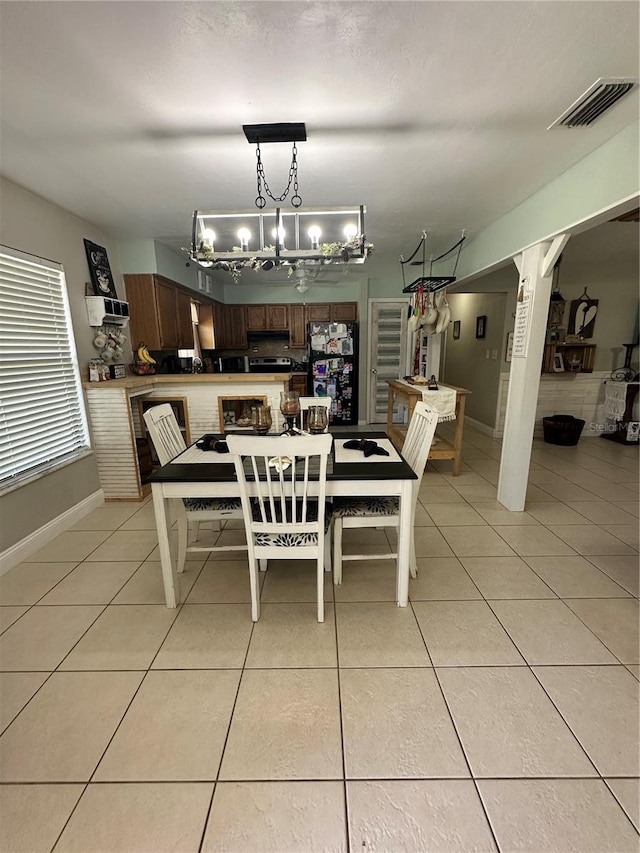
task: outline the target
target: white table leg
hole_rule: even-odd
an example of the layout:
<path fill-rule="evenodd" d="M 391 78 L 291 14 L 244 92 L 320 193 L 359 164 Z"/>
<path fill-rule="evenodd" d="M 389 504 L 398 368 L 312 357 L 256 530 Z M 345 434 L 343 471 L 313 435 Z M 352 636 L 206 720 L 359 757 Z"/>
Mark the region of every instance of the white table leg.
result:
<path fill-rule="evenodd" d="M 160 556 L 166 604 L 167 608 L 176 608 L 179 602 L 180 595 L 179 588 L 179 580 L 176 568 L 173 564 L 171 558 L 169 539 L 169 520 L 167 512 L 168 502 L 163 498 L 162 483 L 152 483 L 152 493 Z"/>
<path fill-rule="evenodd" d="M 400 498 L 400 514 L 398 532 L 397 584 L 397 606 L 406 607 L 408 603 L 410 560 L 412 528 L 412 481 L 407 479 L 402 482 L 402 488 Z"/>

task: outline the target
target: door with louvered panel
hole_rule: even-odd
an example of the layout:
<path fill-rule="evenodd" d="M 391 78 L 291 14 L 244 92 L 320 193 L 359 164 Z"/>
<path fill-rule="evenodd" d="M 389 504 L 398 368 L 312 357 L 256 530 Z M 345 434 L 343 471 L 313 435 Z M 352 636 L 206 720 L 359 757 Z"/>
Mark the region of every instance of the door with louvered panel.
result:
<path fill-rule="evenodd" d="M 382 300 L 373 300 L 370 304 L 369 343 L 369 385 L 368 392 L 369 410 L 368 419 L 369 423 L 386 423 L 387 417 L 388 386 L 386 379 L 397 379 L 405 373 L 407 322 L 407 300 L 392 301 Z"/>

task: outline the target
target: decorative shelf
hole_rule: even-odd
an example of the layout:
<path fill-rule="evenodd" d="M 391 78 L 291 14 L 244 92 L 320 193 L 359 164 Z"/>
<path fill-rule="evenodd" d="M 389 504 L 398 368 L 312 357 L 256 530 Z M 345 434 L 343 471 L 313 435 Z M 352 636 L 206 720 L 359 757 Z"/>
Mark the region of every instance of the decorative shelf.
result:
<path fill-rule="evenodd" d="M 596 345 L 579 342 L 558 342 L 545 345 L 543 358 L 542 373 L 592 373 L 595 355 Z M 577 361 L 580 366 L 576 369 L 572 369 L 571 365 Z"/>

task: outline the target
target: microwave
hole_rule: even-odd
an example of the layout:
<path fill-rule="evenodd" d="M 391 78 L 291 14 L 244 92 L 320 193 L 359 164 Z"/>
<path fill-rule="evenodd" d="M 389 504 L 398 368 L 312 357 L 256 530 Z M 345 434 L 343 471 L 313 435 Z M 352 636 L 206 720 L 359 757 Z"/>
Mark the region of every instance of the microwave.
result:
<path fill-rule="evenodd" d="M 213 362 L 214 368 L 214 372 L 221 373 L 244 373 L 249 372 L 249 361 L 248 357 L 238 356 L 231 356 L 225 357 L 214 358 Z"/>

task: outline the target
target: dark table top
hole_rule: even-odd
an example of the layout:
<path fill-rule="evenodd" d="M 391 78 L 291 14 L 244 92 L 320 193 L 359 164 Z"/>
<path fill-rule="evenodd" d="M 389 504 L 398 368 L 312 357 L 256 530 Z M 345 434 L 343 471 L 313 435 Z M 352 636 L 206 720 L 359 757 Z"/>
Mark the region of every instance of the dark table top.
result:
<path fill-rule="evenodd" d="M 165 483 L 178 482 L 232 482 L 236 480 L 235 470 L 233 462 L 220 462 L 220 455 L 212 451 L 212 455 L 216 457 L 216 461 L 211 463 L 183 464 L 172 462 L 160 468 L 150 476 L 148 482 L 161 482 Z M 327 474 L 327 480 L 380 480 L 417 479 L 416 474 L 403 458 L 398 462 L 373 462 L 337 463 L 333 461 L 332 472 Z M 348 431 L 336 429 L 330 431 L 335 439 L 367 438 L 376 440 L 389 438 L 385 432 L 361 431 Z M 260 436 L 255 435 L 256 441 L 260 441 Z M 226 436 L 220 435 L 221 440 Z"/>

